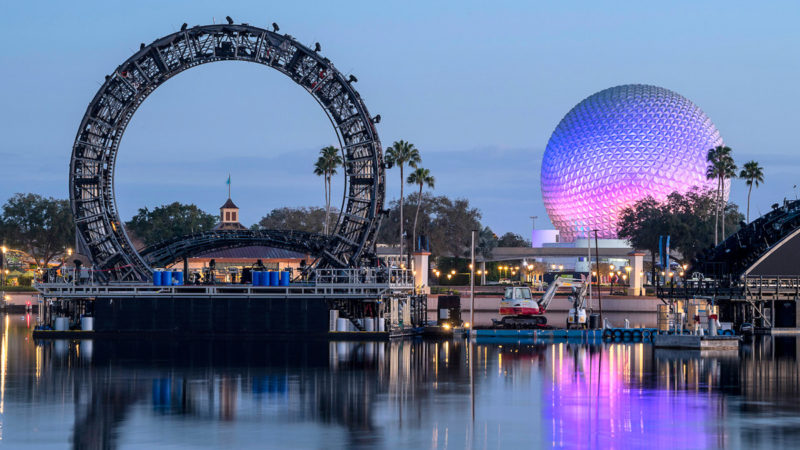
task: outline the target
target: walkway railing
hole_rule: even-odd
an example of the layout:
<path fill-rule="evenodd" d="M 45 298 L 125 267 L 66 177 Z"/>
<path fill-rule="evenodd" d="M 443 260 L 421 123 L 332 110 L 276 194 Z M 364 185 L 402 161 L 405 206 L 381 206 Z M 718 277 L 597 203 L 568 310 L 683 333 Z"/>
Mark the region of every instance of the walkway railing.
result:
<path fill-rule="evenodd" d="M 106 284 L 92 283 L 86 278 L 77 280 L 69 274 L 36 278 L 34 287 L 46 297 L 65 298 L 70 297 L 74 298 L 112 296 L 137 297 L 141 296 L 168 295 L 179 297 L 214 296 L 247 297 L 308 297 L 347 298 L 378 297 L 396 292 L 413 290 L 414 284 L 413 273 L 409 270 L 386 268 L 359 268 L 357 269 L 316 269 L 313 278 L 307 282 L 292 283 L 288 286 L 254 286 L 250 284 L 217 284 L 156 286 L 146 283 L 110 283 Z"/>

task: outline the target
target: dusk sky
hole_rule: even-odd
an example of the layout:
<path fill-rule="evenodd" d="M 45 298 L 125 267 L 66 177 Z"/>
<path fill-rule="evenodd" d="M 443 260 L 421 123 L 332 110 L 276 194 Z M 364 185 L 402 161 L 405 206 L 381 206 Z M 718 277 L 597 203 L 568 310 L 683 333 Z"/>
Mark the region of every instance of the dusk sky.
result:
<path fill-rule="evenodd" d="M 539 183 L 541 157 L 549 137 L 564 114 L 585 97 L 604 88 L 629 83 L 653 84 L 674 90 L 699 105 L 713 121 L 739 164 L 754 158 L 764 166 L 766 183 L 752 194 L 751 217 L 767 211 L 772 203 L 799 195 L 800 150 L 793 135 L 800 121 L 800 56 L 800 2 L 581 2 L 480 1 L 438 2 L 222 2 L 218 1 L 60 2 L 4 2 L 2 20 L 4 48 L 0 66 L 2 81 L 0 202 L 16 192 L 34 192 L 67 199 L 69 159 L 77 128 L 88 104 L 107 75 L 145 43 L 178 30 L 184 21 L 191 26 L 224 22 L 225 17 L 267 28 L 274 21 L 286 32 L 312 48 L 315 41 L 341 72 L 359 77 L 356 86 L 371 113 L 383 116 L 378 129 L 384 148 L 400 138 L 414 143 L 437 181 L 435 193 L 468 198 L 496 233 L 511 231 L 529 236 L 532 215 L 538 216 L 537 229 L 549 226 Z M 176 201 L 196 204 L 213 214 L 226 199 L 226 177 L 231 174 L 234 201 L 242 208 L 242 222 L 248 226 L 275 207 L 324 205 L 323 180 L 311 173 L 319 148 L 336 143 L 336 137 L 323 111 L 308 94 L 280 73 L 260 65 L 228 61 L 192 69 L 163 84 L 139 109 L 124 135 L 116 168 L 116 196 L 124 220 L 141 208 Z M 732 200 L 744 210 L 747 192 L 743 181 L 733 181 Z M 399 172 L 392 170 L 387 173 L 387 200 L 399 194 Z"/>

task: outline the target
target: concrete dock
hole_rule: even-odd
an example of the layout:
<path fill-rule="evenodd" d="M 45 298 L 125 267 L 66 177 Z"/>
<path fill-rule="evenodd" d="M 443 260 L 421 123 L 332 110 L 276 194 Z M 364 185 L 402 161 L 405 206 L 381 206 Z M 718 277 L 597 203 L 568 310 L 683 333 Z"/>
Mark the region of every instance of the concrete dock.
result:
<path fill-rule="evenodd" d="M 738 336 L 706 336 L 684 335 L 658 335 L 653 338 L 654 347 L 659 348 L 670 348 L 700 350 L 738 350 L 740 339 Z"/>

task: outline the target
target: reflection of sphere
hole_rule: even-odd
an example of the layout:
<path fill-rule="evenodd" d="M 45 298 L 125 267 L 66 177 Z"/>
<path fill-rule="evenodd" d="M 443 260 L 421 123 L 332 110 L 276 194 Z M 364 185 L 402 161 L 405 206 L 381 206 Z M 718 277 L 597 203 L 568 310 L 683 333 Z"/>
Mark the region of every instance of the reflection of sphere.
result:
<path fill-rule="evenodd" d="M 544 153 L 541 172 L 541 184 L 545 206 L 552 223 L 559 229 L 561 240 L 567 242 L 586 235 L 587 230 L 597 229 L 600 238 L 616 238 L 616 223 L 619 212 L 624 208 L 650 195 L 661 201 L 673 191 L 684 192 L 694 186 L 715 190 L 717 182 L 706 179 L 706 156 L 709 149 L 722 144 L 722 139 L 710 119 L 692 102 L 676 93 L 660 87 L 645 85 L 623 85 L 600 91 L 585 99 L 568 112 L 555 129 Z"/>

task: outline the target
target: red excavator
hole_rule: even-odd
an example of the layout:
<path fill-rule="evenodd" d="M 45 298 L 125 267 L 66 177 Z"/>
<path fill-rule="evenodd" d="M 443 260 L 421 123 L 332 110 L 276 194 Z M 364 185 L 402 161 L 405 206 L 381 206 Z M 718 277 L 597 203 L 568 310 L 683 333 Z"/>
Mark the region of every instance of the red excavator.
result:
<path fill-rule="evenodd" d="M 572 326 L 587 327 L 585 302 L 588 283 L 584 279 L 570 278 L 555 278 L 542 297 L 536 300 L 532 296 L 530 287 L 524 286 L 510 286 L 505 288 L 504 298 L 500 301 L 500 320 L 493 320 L 494 326 L 500 328 L 534 328 L 543 326 L 548 323 L 544 313 L 560 287 L 568 287 L 572 289 L 570 300 L 572 304 L 567 321 L 567 329 Z"/>

